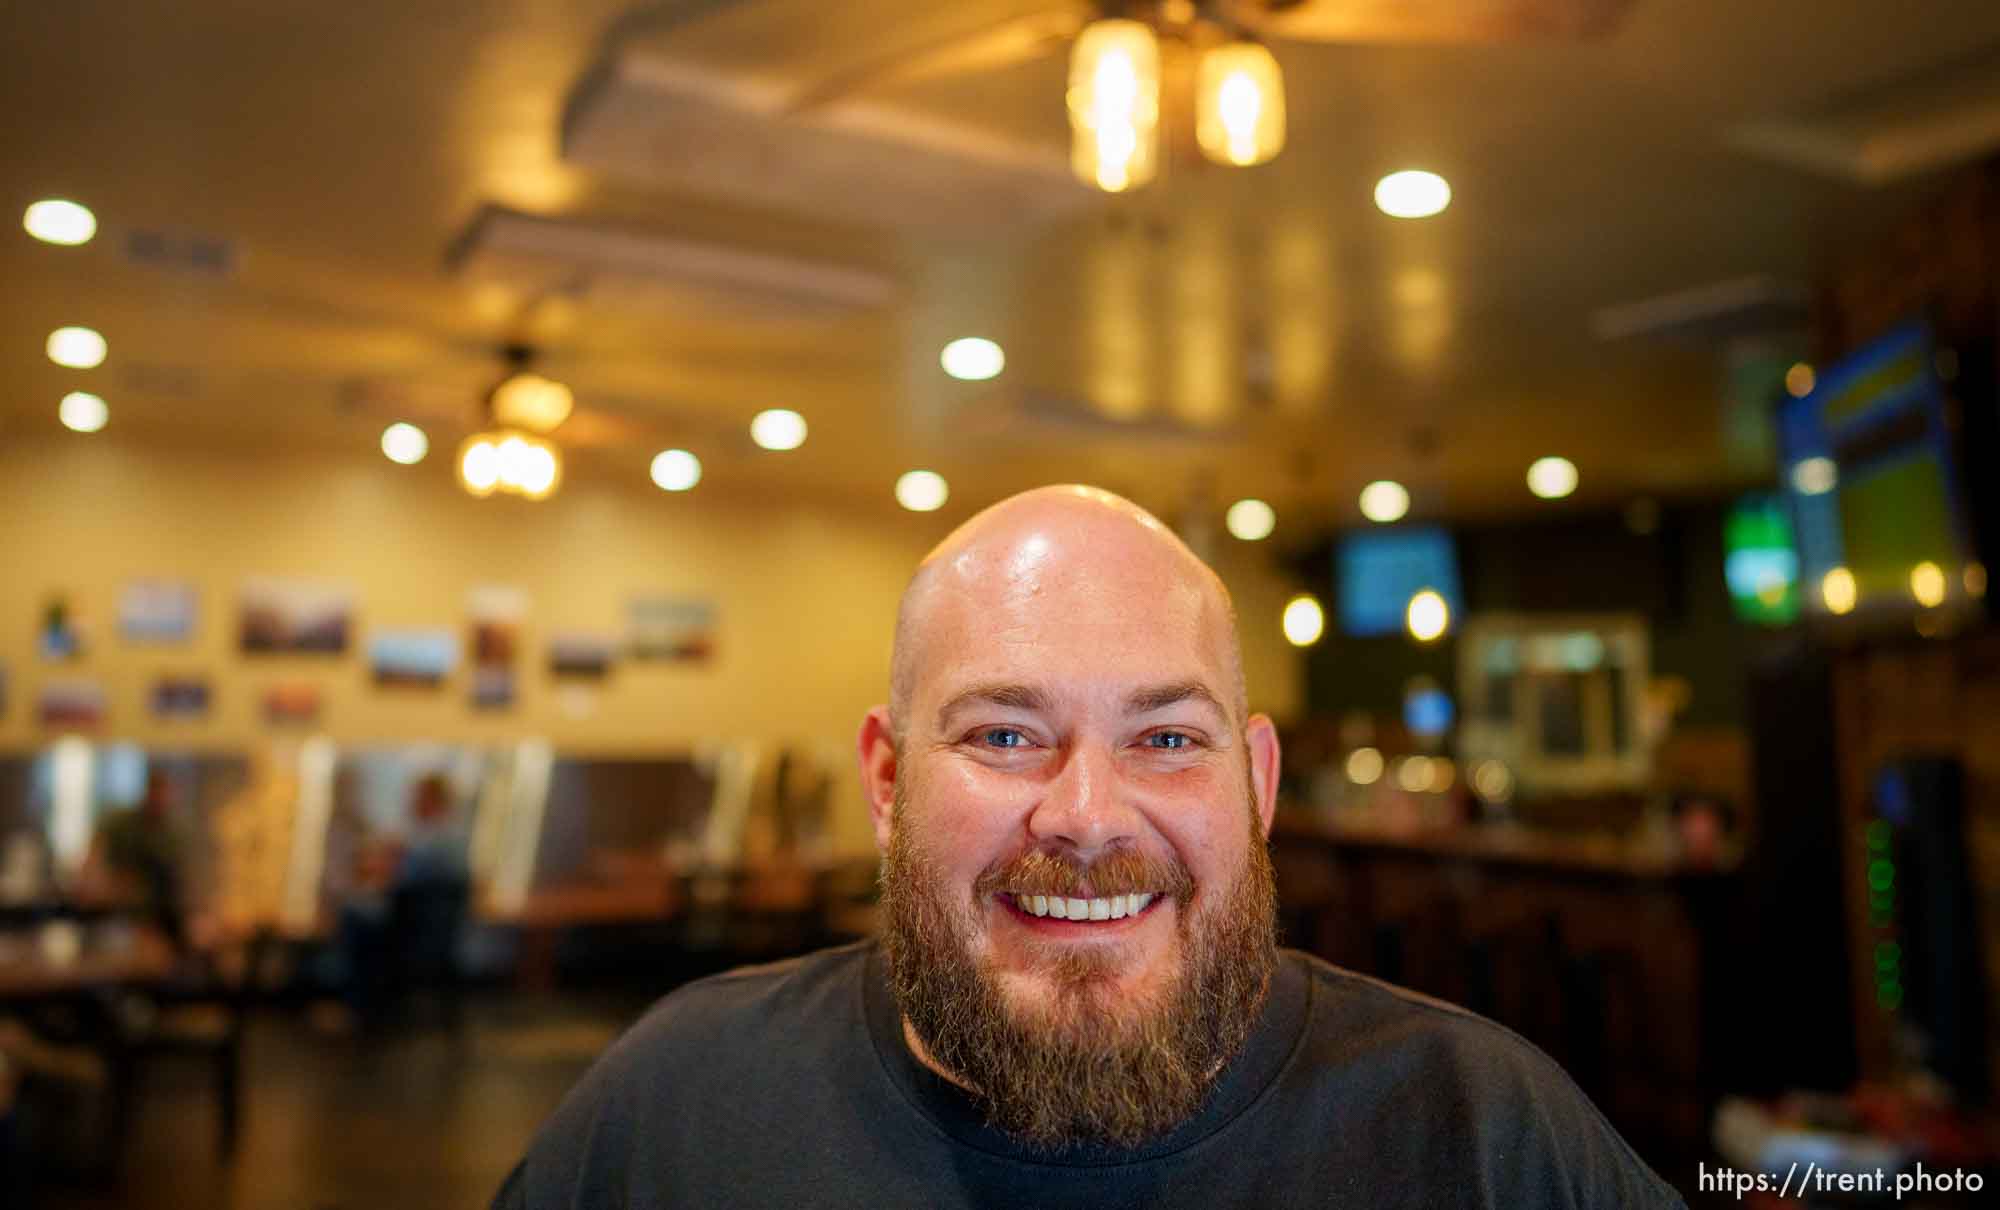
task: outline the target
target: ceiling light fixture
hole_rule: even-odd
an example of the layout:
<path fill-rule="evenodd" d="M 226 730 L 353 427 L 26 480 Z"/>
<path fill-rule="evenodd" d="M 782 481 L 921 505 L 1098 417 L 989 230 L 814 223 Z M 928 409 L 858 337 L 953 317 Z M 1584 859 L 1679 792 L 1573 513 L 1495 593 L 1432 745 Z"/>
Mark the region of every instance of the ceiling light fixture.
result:
<path fill-rule="evenodd" d="M 1283 611 L 1281 625 L 1286 639 L 1295 646 L 1302 647 L 1310 646 L 1318 641 L 1324 630 L 1324 612 L 1319 602 L 1310 594 L 1298 594 L 1290 600 Z"/>
<path fill-rule="evenodd" d="M 57 329 L 51 333 L 46 342 L 46 352 L 51 361 L 66 368 L 89 369 L 100 365 L 106 358 L 108 347 L 104 337 L 93 329 L 77 326 L 68 326 Z"/>
<path fill-rule="evenodd" d="M 535 434 L 504 430 L 474 435 L 461 448 L 458 469 L 461 483 L 473 495 L 483 497 L 499 492 L 536 500 L 547 499 L 560 483 L 562 468 L 560 454 L 553 445 Z"/>
<path fill-rule="evenodd" d="M 496 387 L 490 401 L 492 421 L 504 427 L 519 428 L 539 433 L 550 433 L 568 418 L 574 408 L 574 397 L 567 385 L 523 371 L 513 374 Z"/>
<path fill-rule="evenodd" d="M 1406 625 L 1411 636 L 1421 642 L 1431 642 L 1442 636 L 1449 629 L 1450 609 L 1443 596 L 1433 589 L 1425 588 L 1412 595 L 1406 610 Z"/>
<path fill-rule="evenodd" d="M 63 397 L 59 405 L 59 419 L 67 428 L 80 433 L 93 433 L 103 429 L 108 421 L 108 406 L 100 396 L 85 392 L 71 392 Z"/>
<path fill-rule="evenodd" d="M 942 507 L 949 495 L 948 484 L 942 476 L 933 471 L 920 469 L 907 472 L 900 476 L 895 487 L 896 500 L 907 510 L 919 512 L 930 512 Z"/>
<path fill-rule="evenodd" d="M 1544 499 L 1559 499 L 1574 493 L 1579 481 L 1579 474 L 1575 465 L 1566 458 L 1551 456 L 1538 459 L 1530 466 L 1526 477 L 1528 486 L 1533 494 Z"/>
<path fill-rule="evenodd" d="M 679 492 L 690 490 L 700 481 L 702 470 L 700 461 L 694 454 L 682 449 L 668 449 L 657 454 L 651 462 L 650 475 L 653 482 L 664 491 Z"/>
<path fill-rule="evenodd" d="M 1373 522 L 1387 524 L 1399 520 L 1406 515 L 1410 504 L 1409 492 L 1398 482 L 1387 480 L 1370 482 L 1362 491 L 1359 498 L 1359 506 L 1364 516 Z"/>
<path fill-rule="evenodd" d="M 1240 40 L 1213 47 L 1204 53 L 1199 65 L 1197 93 L 1197 139 L 1205 156 L 1216 163 L 1249 167 L 1274 158 L 1284 145 L 1286 119 L 1281 70 L 1270 51 L 1256 42 Z"/>
<path fill-rule="evenodd" d="M 88 242 L 95 234 L 97 225 L 94 215 L 87 207 L 73 201 L 52 198 L 38 201 L 27 207 L 23 217 L 23 227 L 32 237 L 47 243 L 63 246 L 77 246 Z"/>
<path fill-rule="evenodd" d="M 1275 512 L 1266 502 L 1252 497 L 1236 501 L 1227 511 L 1224 523 L 1232 536 L 1244 541 L 1259 541 L 1269 536 L 1275 528 Z"/>
<path fill-rule="evenodd" d="M 1108 192 L 1121 192 L 1147 184 L 1156 174 L 1160 83 L 1160 54 L 1157 40 L 1150 26 L 1135 20 L 1117 18 L 1095 21 L 1080 32 L 1071 54 L 1067 100 L 1072 129 L 1072 169 L 1079 178 Z"/>
<path fill-rule="evenodd" d="M 1449 206 L 1452 195 L 1451 188 L 1444 178 L 1434 173 L 1418 170 L 1405 170 L 1386 175 L 1378 183 L 1373 194 L 1376 204 L 1382 212 L 1393 217 L 1410 219 L 1430 217 L 1440 213 Z"/>
<path fill-rule="evenodd" d="M 963 337 L 945 344 L 940 356 L 940 363 L 945 372 L 953 378 L 966 381 L 980 381 L 989 380 L 999 375 L 1005 367 L 1005 356 L 1001 346 L 990 340 L 978 337 Z"/>
<path fill-rule="evenodd" d="M 390 424 L 383 432 L 380 441 L 381 450 L 387 458 L 400 465 L 414 465 L 426 458 L 429 448 L 428 437 L 422 429 L 405 422 Z"/>
<path fill-rule="evenodd" d="M 1071 52 L 1067 100 L 1072 129 L 1072 169 L 1080 179 L 1108 192 L 1124 192 L 1147 184 L 1158 172 L 1161 62 L 1159 38 L 1148 23 L 1126 18 L 1107 18 L 1090 23 L 1079 34 Z M 1206 158 L 1225 165 L 1248 166 L 1267 162 L 1281 151 L 1285 138 L 1286 112 L 1281 69 L 1269 49 L 1233 30 L 1218 34 L 1215 21 L 1190 8 L 1186 13 L 1162 15 L 1169 36 L 1196 44 L 1221 39 L 1201 53 L 1196 84 L 1196 140 Z"/>
<path fill-rule="evenodd" d="M 788 451 L 803 445 L 807 435 L 807 423 L 800 413 L 789 409 L 770 409 L 757 414 L 752 420 L 750 428 L 753 441 L 762 448 L 774 451 Z"/>

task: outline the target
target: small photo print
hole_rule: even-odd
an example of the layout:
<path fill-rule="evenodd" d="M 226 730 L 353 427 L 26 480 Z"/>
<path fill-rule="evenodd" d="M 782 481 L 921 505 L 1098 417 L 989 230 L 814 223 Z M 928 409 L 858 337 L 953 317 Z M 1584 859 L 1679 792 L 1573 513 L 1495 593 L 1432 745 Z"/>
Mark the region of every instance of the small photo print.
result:
<path fill-rule="evenodd" d="M 616 644 L 612 638 L 601 634 L 578 632 L 552 634 L 548 646 L 550 671 L 557 677 L 584 679 L 602 679 L 608 675 L 613 661 Z"/>
<path fill-rule="evenodd" d="M 94 729 L 102 725 L 106 711 L 106 695 L 101 683 L 94 681 L 58 681 L 45 684 L 41 689 L 38 705 L 39 720 L 44 727 L 71 729 Z"/>
<path fill-rule="evenodd" d="M 295 580 L 262 578 L 246 581 L 241 595 L 240 648 L 246 653 L 313 653 L 338 654 L 346 651 L 353 610 L 353 592 L 348 587 Z"/>
<path fill-rule="evenodd" d="M 126 585 L 120 597 L 118 617 L 121 635 L 129 642 L 167 643 L 187 642 L 192 636 L 196 620 L 197 592 L 190 582 L 164 580 L 137 580 Z"/>
<path fill-rule="evenodd" d="M 714 648 L 714 605 L 703 599 L 651 597 L 633 599 L 628 605 L 629 651 L 636 661 L 699 662 L 709 660 Z"/>
<path fill-rule="evenodd" d="M 504 586 L 486 586 L 473 589 L 469 595 L 471 705 L 478 710 L 504 709 L 514 704 L 517 694 L 517 669 L 521 648 L 521 630 L 527 611 L 527 596 L 521 589 Z"/>
<path fill-rule="evenodd" d="M 264 694 L 262 705 L 266 722 L 273 725 L 288 726 L 311 725 L 320 717 L 322 697 L 320 689 L 316 684 L 304 682 L 289 682 L 270 686 Z"/>
<path fill-rule="evenodd" d="M 210 710 L 211 686 L 207 679 L 199 677 L 163 676 L 154 682 L 149 699 L 150 712 L 159 719 L 195 719 L 205 717 Z"/>
<path fill-rule="evenodd" d="M 369 656 L 372 675 L 377 685 L 436 688 L 449 676 L 456 664 L 458 655 L 458 637 L 449 629 L 386 630 L 373 632 L 370 640 Z"/>

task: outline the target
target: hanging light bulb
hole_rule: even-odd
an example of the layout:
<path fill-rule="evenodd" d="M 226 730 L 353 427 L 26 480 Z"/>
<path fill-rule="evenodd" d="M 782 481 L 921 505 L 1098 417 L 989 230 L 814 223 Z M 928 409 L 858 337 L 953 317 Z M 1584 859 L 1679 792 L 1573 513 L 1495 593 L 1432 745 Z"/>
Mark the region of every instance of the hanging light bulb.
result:
<path fill-rule="evenodd" d="M 458 464 L 459 479 L 468 492 L 478 497 L 490 496 L 500 485 L 500 467 L 498 451 L 493 434 L 481 433 L 469 438 L 461 448 Z"/>
<path fill-rule="evenodd" d="M 1145 185 L 1156 174 L 1160 83 L 1160 59 L 1157 41 L 1148 25 L 1128 19 L 1105 19 L 1090 24 L 1079 36 L 1072 51 L 1067 99 L 1073 133 L 1072 168 L 1081 179 L 1109 192 L 1119 192 Z"/>
<path fill-rule="evenodd" d="M 1241 167 L 1270 161 L 1282 148 L 1286 129 L 1282 77 L 1278 64 L 1267 48 L 1254 42 L 1236 41 L 1212 48 L 1203 54 L 1199 67 L 1197 137 L 1203 153 L 1212 161 Z"/>

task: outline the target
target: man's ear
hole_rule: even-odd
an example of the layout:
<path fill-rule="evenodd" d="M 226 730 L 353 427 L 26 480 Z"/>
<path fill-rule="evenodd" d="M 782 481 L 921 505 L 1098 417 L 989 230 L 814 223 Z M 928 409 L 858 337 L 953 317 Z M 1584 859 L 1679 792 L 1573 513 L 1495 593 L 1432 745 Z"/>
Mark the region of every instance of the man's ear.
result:
<path fill-rule="evenodd" d="M 876 706 L 868 712 L 861 725 L 857 739 L 857 752 L 861 782 L 869 807 L 878 848 L 884 854 L 888 851 L 893 825 L 896 776 L 898 772 L 897 753 L 888 706 Z"/>
<path fill-rule="evenodd" d="M 1263 834 L 1268 837 L 1271 830 L 1280 775 L 1281 753 L 1276 727 L 1269 717 L 1263 714 L 1255 714 L 1248 720 L 1246 734 L 1252 786 Z"/>

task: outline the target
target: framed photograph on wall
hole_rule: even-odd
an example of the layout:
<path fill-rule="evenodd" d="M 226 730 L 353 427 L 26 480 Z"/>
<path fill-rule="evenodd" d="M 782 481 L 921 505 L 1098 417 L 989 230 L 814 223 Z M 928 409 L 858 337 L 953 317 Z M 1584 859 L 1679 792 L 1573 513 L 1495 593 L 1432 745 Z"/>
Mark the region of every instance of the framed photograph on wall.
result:
<path fill-rule="evenodd" d="M 241 594 L 240 650 L 252 654 L 289 653 L 340 654 L 346 652 L 353 613 L 353 591 L 345 586 L 276 578 L 256 578 L 246 581 Z"/>
<path fill-rule="evenodd" d="M 149 708 L 154 717 L 164 720 L 189 720 L 203 718 L 208 714 L 211 702 L 211 685 L 205 677 L 172 675 L 159 677 L 153 684 L 149 696 Z"/>
<path fill-rule="evenodd" d="M 119 626 L 122 637 L 129 642 L 158 643 L 179 643 L 188 641 L 192 636 L 196 620 L 197 594 L 194 584 L 182 581 L 150 579 L 129 582 L 121 593 L 118 609 Z"/>
<path fill-rule="evenodd" d="M 446 628 L 379 630 L 370 635 L 369 658 L 372 676 L 377 685 L 434 688 L 440 686 L 453 670 L 458 659 L 458 638 L 452 630 Z"/>
<path fill-rule="evenodd" d="M 517 670 L 522 639 L 521 630 L 528 609 L 526 592 L 510 586 L 483 586 L 472 589 L 468 599 L 470 639 L 470 702 L 475 710 L 503 709 L 513 705 L 517 696 Z"/>
<path fill-rule="evenodd" d="M 636 597 L 628 603 L 628 649 L 633 660 L 652 662 L 704 662 L 713 655 L 715 610 L 712 602 L 702 599 L 666 597 Z"/>

